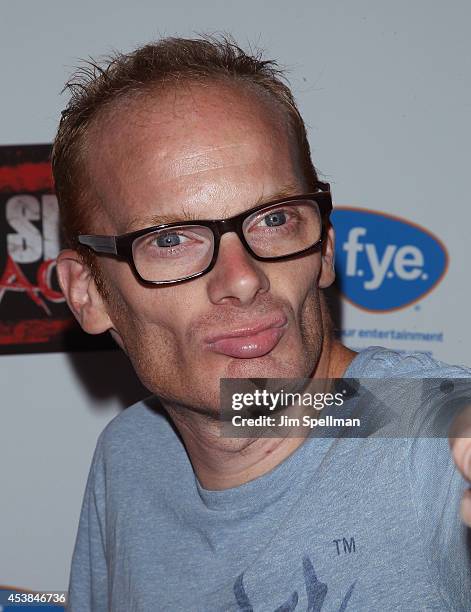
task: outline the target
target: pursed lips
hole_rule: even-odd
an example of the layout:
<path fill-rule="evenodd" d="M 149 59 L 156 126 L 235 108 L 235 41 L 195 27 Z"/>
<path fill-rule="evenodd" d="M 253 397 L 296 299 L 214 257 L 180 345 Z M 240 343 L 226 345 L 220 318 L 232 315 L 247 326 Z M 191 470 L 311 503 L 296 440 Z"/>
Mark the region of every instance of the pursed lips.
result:
<path fill-rule="evenodd" d="M 282 337 L 287 327 L 287 317 L 283 314 L 278 314 L 257 323 L 218 334 L 213 334 L 205 339 L 206 346 L 210 351 L 231 357 L 246 359 L 264 356 L 274 349 Z"/>

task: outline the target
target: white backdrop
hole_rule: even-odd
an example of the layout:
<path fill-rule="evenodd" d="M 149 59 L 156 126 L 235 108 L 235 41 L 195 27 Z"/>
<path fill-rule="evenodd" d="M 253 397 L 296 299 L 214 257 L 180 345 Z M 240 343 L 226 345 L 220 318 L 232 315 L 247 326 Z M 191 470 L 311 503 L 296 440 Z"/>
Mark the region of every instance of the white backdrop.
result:
<path fill-rule="evenodd" d="M 191 35 L 197 32 L 230 31 L 243 44 L 254 42 L 291 69 L 290 79 L 309 128 L 314 161 L 332 187 L 337 204 L 391 212 L 427 228 L 445 243 L 450 257 L 448 272 L 435 290 L 414 305 L 387 314 L 373 314 L 344 303 L 343 322 L 345 328 L 405 329 L 441 333 L 441 342 L 373 342 L 402 349 L 418 348 L 450 362 L 470 364 L 468 318 L 470 292 L 468 283 L 470 214 L 468 204 L 471 122 L 470 62 L 471 44 L 468 29 L 471 18 L 471 5 L 465 0 L 445 3 L 439 0 L 299 0 L 290 5 L 284 0 L 240 0 L 236 2 L 177 0 L 171 3 L 145 0 L 135 3 L 113 0 L 71 2 L 62 0 L 22 1 L 3 5 L 0 26 L 2 86 L 0 100 L 0 144 L 51 143 L 65 99 L 58 94 L 77 60 L 116 49 L 129 50 L 160 35 Z M 0 476 L 1 482 L 0 549 L 0 583 L 36 589 L 66 589 L 71 555 L 85 481 L 98 432 L 120 409 L 145 394 L 120 353 L 0 356 L 1 414 Z M 355 339 L 351 346 L 365 346 L 372 341 Z"/>

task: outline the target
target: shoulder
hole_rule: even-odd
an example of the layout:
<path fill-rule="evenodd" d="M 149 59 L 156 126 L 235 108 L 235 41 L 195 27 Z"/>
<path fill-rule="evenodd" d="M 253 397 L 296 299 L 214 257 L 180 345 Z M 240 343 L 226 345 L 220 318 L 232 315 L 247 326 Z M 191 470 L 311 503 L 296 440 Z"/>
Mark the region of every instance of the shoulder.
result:
<path fill-rule="evenodd" d="M 467 378 L 471 376 L 471 369 L 463 365 L 452 365 L 433 358 L 427 353 L 408 351 L 399 351 L 377 346 L 372 346 L 358 353 L 345 372 L 345 377 L 393 377 L 416 378 Z"/>
<path fill-rule="evenodd" d="M 138 449 L 144 449 L 158 438 L 160 449 L 171 443 L 176 439 L 175 431 L 167 414 L 157 396 L 150 396 L 127 408 L 111 420 L 100 434 L 97 444 L 97 449 L 105 456 L 117 453 L 121 455 L 134 452 Z"/>

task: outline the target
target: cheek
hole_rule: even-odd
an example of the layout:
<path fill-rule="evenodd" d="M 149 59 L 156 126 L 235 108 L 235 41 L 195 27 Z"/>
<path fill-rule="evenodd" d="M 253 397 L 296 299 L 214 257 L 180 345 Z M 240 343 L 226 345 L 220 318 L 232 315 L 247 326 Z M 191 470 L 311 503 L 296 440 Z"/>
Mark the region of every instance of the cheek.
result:
<path fill-rule="evenodd" d="M 112 319 L 124 345 L 125 350 L 141 382 L 151 391 L 169 398 L 177 399 L 184 386 L 182 380 L 189 379 L 192 372 L 192 359 L 194 353 L 185 334 L 189 327 L 188 319 L 191 309 L 188 298 L 185 294 L 176 299 L 166 287 L 163 292 L 157 289 L 139 287 L 128 293 L 121 287 L 115 291 L 118 308 L 114 310 Z"/>
<path fill-rule="evenodd" d="M 312 365 L 318 358 L 323 336 L 323 325 L 318 280 L 321 269 L 321 259 L 319 254 L 314 254 L 309 256 L 283 263 L 283 268 L 277 276 L 276 283 L 277 293 L 288 301 L 292 307 L 295 323 L 292 336 L 296 350 L 301 349 L 301 353 L 305 356 L 306 361 Z"/>
<path fill-rule="evenodd" d="M 183 356 L 185 343 L 185 331 L 189 326 L 189 318 L 196 309 L 199 301 L 195 292 L 190 286 L 160 287 L 148 287 L 140 284 L 129 269 L 119 266 L 112 277 L 113 281 L 108 280 L 111 290 L 111 298 L 109 302 L 109 314 L 126 347 L 127 352 L 131 359 L 136 355 L 145 352 L 147 360 L 159 359 L 163 352 L 168 360 L 173 354 Z"/>
<path fill-rule="evenodd" d="M 299 315 L 303 309 L 305 303 L 313 294 L 317 294 L 317 287 L 321 266 L 320 255 L 315 254 L 285 262 L 278 262 L 277 268 L 270 277 L 271 290 L 278 295 L 288 301 L 291 305 L 296 315 Z"/>

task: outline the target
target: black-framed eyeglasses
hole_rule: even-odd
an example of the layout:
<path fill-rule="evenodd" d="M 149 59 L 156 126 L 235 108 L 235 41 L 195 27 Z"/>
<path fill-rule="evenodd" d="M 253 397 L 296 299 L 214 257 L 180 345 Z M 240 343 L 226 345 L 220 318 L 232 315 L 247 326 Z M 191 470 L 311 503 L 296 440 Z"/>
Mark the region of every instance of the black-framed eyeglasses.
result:
<path fill-rule="evenodd" d="M 326 233 L 327 223 L 332 207 L 332 202 L 329 183 L 317 182 L 317 192 L 289 197 L 263 204 L 226 219 L 181 221 L 163 224 L 115 236 L 91 235 L 78 235 L 78 242 L 96 252 L 111 255 L 127 261 L 138 279 L 145 284 L 166 285 L 178 283 L 199 277 L 211 270 L 216 263 L 221 236 L 228 232 L 235 232 L 245 248 L 254 259 L 261 261 L 278 261 L 309 254 L 320 250 Z"/>

